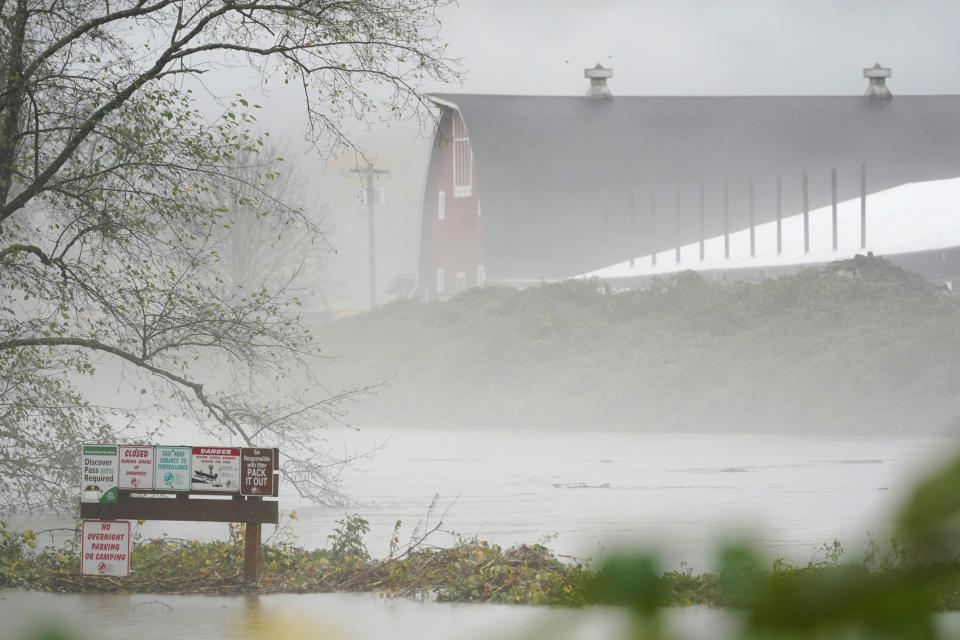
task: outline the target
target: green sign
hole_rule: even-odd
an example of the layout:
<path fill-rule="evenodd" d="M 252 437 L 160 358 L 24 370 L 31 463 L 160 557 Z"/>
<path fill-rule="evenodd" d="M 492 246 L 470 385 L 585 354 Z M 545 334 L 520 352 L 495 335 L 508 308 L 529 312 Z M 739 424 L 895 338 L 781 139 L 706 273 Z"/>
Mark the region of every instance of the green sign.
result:
<path fill-rule="evenodd" d="M 154 488 L 158 490 L 175 491 L 189 491 L 191 486 L 191 447 L 172 447 L 156 446 L 155 451 L 155 460 L 154 464 L 155 476 Z"/>
<path fill-rule="evenodd" d="M 118 479 L 119 463 L 118 448 L 114 445 L 83 445 L 81 459 L 81 502 L 106 503 L 116 503 L 118 499 Z"/>

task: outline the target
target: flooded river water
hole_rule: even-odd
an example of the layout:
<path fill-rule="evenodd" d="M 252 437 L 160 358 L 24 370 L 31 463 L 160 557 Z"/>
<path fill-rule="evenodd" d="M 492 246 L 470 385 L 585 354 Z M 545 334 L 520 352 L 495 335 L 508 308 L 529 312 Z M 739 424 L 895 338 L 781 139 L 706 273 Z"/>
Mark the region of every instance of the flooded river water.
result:
<path fill-rule="evenodd" d="M 371 431 L 352 434 L 351 443 L 357 449 L 383 442 L 386 446 L 344 476 L 344 490 L 361 504 L 348 510 L 299 505 L 296 531 L 307 546 L 323 545 L 334 521 L 350 510 L 369 518 L 374 529 L 368 543 L 375 555 L 386 553 L 393 524 L 402 519 L 406 530 L 424 518 L 434 494 L 440 495 L 435 511 L 449 508 L 443 529 L 505 545 L 534 542 L 549 535 L 551 548 L 568 555 L 593 556 L 618 543 L 659 547 L 669 563 L 687 562 L 699 568 L 708 568 L 717 539 L 742 538 L 752 540 L 769 553 L 805 563 L 815 545 L 836 539 L 855 547 L 870 533 L 883 537 L 889 512 L 904 498 L 915 478 L 953 450 L 950 440 L 909 438 L 830 438 L 824 437 L 548 432 L 489 432 Z"/>
<path fill-rule="evenodd" d="M 340 449 L 364 450 L 383 445 L 343 474 L 343 488 L 356 504 L 337 509 L 303 504 L 287 488 L 280 495 L 284 513 L 294 509 L 297 519 L 285 534 L 306 547 L 323 547 L 337 519 L 354 512 L 370 520 L 372 530 L 366 541 L 373 556 L 385 556 L 395 521 L 402 520 L 404 537 L 433 526 L 444 510 L 443 529 L 431 537 L 432 544 L 451 544 L 457 534 L 505 545 L 549 539 L 549 546 L 562 554 L 595 557 L 618 545 L 658 549 L 668 570 L 685 561 L 696 570 L 710 570 L 718 540 L 749 539 L 770 557 L 781 556 L 802 564 L 816 557 L 816 546 L 838 538 L 853 553 L 872 535 L 881 540 L 886 536 L 888 515 L 906 496 L 914 480 L 953 450 L 954 440 L 918 438 L 841 438 L 784 436 L 640 434 L 580 432 L 456 432 L 365 430 L 330 433 Z M 181 637 L 168 632 L 172 624 L 192 630 L 189 638 L 233 638 L 253 620 L 281 617 L 310 619 L 312 627 L 330 629 L 326 637 L 368 638 L 389 636 L 395 638 L 492 637 L 558 621 L 570 638 L 609 637 L 625 623 L 618 612 L 603 610 L 581 613 L 513 607 L 442 605 L 350 595 L 277 596 L 255 597 L 59 596 L 5 592 L 0 600 L 2 619 L 54 615 L 97 632 L 89 638 L 125 638 L 129 635 L 109 635 L 98 619 L 122 626 L 147 618 L 160 621 L 136 636 L 143 639 Z M 145 523 L 139 534 L 205 538 L 226 536 L 225 524 Z M 732 623 L 728 613 L 687 609 L 675 621 L 692 635 Z M 72 524 L 50 517 L 13 520 L 17 526 L 39 529 Z"/>
<path fill-rule="evenodd" d="M 63 595 L 0 591 L 0 605 L 5 625 L 0 638 L 26 638 L 29 633 L 44 629 L 64 629 L 84 640 L 168 640 L 172 638 L 258 640 L 423 640 L 427 639 L 490 640 L 504 639 L 609 640 L 626 637 L 630 630 L 628 617 L 620 611 L 603 607 L 580 611 L 531 607 L 480 604 L 442 604 L 404 600 L 389 600 L 366 594 L 322 594 L 251 596 L 181 596 L 78 594 Z M 703 607 L 668 612 L 667 627 L 680 638 L 715 638 L 734 629 L 736 620 L 732 614 Z"/>

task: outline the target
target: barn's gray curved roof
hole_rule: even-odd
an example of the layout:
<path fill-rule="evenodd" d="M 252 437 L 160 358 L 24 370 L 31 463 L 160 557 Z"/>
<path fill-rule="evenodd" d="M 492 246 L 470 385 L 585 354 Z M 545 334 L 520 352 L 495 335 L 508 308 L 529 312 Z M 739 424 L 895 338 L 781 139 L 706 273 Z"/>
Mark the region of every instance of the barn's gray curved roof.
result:
<path fill-rule="evenodd" d="M 707 236 L 723 232 L 723 183 L 727 184 L 731 231 L 748 225 L 749 180 L 753 182 L 756 222 L 775 218 L 777 174 L 782 175 L 782 203 L 785 216 L 801 208 L 801 172 L 809 172 L 810 208 L 830 203 L 830 169 L 838 170 L 840 200 L 860 194 L 860 164 L 866 165 L 869 193 L 913 181 L 960 176 L 960 96 L 896 96 L 888 101 L 863 97 L 618 97 L 612 98 L 438 94 L 439 101 L 457 105 L 469 133 L 477 169 L 487 275 L 491 278 L 556 278 L 569 276 L 672 245 L 678 235 L 674 214 L 679 194 L 679 234 L 684 242 L 699 236 L 699 192 L 703 185 Z"/>

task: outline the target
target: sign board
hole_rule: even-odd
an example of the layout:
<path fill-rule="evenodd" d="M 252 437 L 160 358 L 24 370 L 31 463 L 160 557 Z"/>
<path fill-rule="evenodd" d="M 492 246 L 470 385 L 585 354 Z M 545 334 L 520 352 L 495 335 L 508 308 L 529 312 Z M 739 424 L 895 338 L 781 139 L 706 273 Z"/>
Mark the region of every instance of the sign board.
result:
<path fill-rule="evenodd" d="M 118 488 L 124 490 L 152 490 L 154 485 L 154 446 L 126 446 L 120 445 L 119 450 L 119 477 Z"/>
<path fill-rule="evenodd" d="M 154 465 L 155 475 L 154 487 L 158 490 L 177 491 L 189 491 L 191 482 L 191 447 L 174 447 L 156 446 L 155 451 L 155 461 Z"/>
<path fill-rule="evenodd" d="M 269 448 L 242 448 L 240 458 L 240 491 L 242 495 L 261 496 L 272 496 L 274 489 L 274 450 Z"/>
<path fill-rule="evenodd" d="M 88 575 L 117 576 L 127 576 L 130 572 L 130 523 L 126 521 L 83 520 L 81 529 L 82 547 L 81 573 Z"/>
<path fill-rule="evenodd" d="M 81 547 L 81 573 L 86 575 L 127 576 L 130 572 L 131 520 L 169 520 L 203 522 L 242 522 L 248 524 L 245 529 L 243 578 L 247 584 L 258 585 L 261 539 L 261 523 L 277 523 L 279 519 L 278 501 L 262 500 L 261 496 L 274 496 L 279 492 L 275 474 L 280 450 L 267 448 L 108 445 L 92 444 L 82 446 Z M 175 499 L 155 499 L 165 492 L 180 492 Z M 239 494 L 230 499 L 203 494 Z M 255 498 L 242 500 L 241 495 Z"/>
<path fill-rule="evenodd" d="M 116 503 L 118 499 L 118 453 L 116 445 L 83 445 L 81 460 L 82 472 L 81 502 L 106 503 Z"/>
<path fill-rule="evenodd" d="M 220 447 L 192 447 L 192 474 L 191 491 L 226 491 L 239 492 L 240 480 L 240 448 Z"/>

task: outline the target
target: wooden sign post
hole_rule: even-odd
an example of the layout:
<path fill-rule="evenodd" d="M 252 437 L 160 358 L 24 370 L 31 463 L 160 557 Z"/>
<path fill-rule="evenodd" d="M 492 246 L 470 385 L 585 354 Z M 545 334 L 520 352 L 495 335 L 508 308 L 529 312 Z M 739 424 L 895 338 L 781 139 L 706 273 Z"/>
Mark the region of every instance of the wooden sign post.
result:
<path fill-rule="evenodd" d="M 260 501 L 264 495 L 274 495 L 275 488 L 274 473 L 278 461 L 276 451 L 272 449 L 254 448 L 243 448 L 240 452 L 240 471 L 239 475 L 240 493 L 249 501 Z M 260 547 L 261 533 L 260 525 L 247 522 L 245 536 L 244 574 L 248 581 L 257 580 L 259 564 L 257 557 L 257 552 Z M 255 576 L 252 579 L 246 576 Z"/>
<path fill-rule="evenodd" d="M 278 524 L 279 518 L 278 502 L 263 497 L 277 497 L 279 492 L 278 474 L 279 450 L 274 448 L 191 447 L 142 447 L 120 448 L 122 452 L 117 454 L 122 477 L 115 502 L 93 501 L 89 488 L 80 504 L 80 515 L 84 521 L 159 520 L 210 522 L 241 522 L 245 524 L 244 579 L 249 585 L 259 583 L 259 554 L 262 523 Z M 95 454 L 102 456 L 119 448 L 109 446 L 95 452 L 87 446 L 87 465 L 99 469 L 113 469 L 117 467 L 106 462 L 94 464 L 88 459 Z M 128 488 L 134 481 L 127 481 L 127 468 L 136 469 L 136 478 L 155 478 L 156 482 L 142 484 L 153 488 Z"/>

